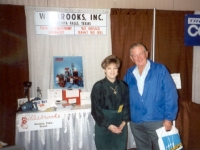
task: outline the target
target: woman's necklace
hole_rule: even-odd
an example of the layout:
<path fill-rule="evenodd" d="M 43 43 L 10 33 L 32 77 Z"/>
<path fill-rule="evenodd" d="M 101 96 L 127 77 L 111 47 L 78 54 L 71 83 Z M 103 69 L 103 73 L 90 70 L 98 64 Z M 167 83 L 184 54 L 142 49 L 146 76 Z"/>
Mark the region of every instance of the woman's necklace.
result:
<path fill-rule="evenodd" d="M 110 88 L 114 91 L 114 94 L 117 94 L 117 90 L 116 92 L 117 87 L 116 85 L 114 90 L 111 86 Z"/>

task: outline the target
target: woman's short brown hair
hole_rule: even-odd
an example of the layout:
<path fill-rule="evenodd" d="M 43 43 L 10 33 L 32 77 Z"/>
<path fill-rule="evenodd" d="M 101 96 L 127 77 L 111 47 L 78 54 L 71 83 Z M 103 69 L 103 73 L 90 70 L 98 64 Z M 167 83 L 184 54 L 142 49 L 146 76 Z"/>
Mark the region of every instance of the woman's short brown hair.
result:
<path fill-rule="evenodd" d="M 101 66 L 104 70 L 108 65 L 109 65 L 113 63 L 116 64 L 117 68 L 119 68 L 121 64 L 121 63 L 120 59 L 116 56 L 115 55 L 112 55 L 108 56 L 102 61 Z"/>

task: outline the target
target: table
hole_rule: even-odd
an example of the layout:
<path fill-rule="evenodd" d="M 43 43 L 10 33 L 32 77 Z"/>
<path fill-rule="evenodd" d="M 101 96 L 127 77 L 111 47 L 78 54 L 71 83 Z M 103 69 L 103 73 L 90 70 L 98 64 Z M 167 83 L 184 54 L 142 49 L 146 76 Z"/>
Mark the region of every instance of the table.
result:
<path fill-rule="evenodd" d="M 39 130 L 31 131 L 19 132 L 19 127 L 21 123 L 19 119 L 21 117 L 27 115 L 31 112 L 23 113 L 17 113 L 16 116 L 15 144 L 18 145 L 22 146 L 27 150 L 96 150 L 96 149 L 94 141 L 94 128 L 95 122 L 91 114 L 91 110 L 89 109 L 71 110 L 63 110 L 57 111 L 55 112 L 62 115 L 62 128 L 52 129 Z M 135 144 L 129 125 L 128 126 L 128 135 L 127 148 L 136 148 Z M 42 113 L 40 112 L 34 112 L 37 113 Z M 44 112 L 47 113 L 51 113 L 49 112 Z"/>

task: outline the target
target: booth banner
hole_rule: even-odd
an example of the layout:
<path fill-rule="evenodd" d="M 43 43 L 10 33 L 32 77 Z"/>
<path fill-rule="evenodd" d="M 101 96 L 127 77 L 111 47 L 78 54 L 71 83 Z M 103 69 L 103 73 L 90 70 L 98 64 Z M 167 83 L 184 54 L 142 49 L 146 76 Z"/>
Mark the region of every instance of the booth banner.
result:
<path fill-rule="evenodd" d="M 185 45 L 190 46 L 199 46 L 200 44 L 200 15 L 192 14 L 188 14 L 186 15 L 185 16 L 185 22 L 184 37 L 184 41 Z"/>
<path fill-rule="evenodd" d="M 36 11 L 35 14 L 35 20 L 36 34 L 53 35 L 106 35 L 107 33 L 107 16 L 106 14 L 102 14 L 82 13 L 67 13 L 52 11 Z"/>
<path fill-rule="evenodd" d="M 51 129 L 58 128 L 62 128 L 62 120 L 63 116 L 62 113 L 55 112 L 51 112 L 45 113 L 45 112 L 43 113 L 32 113 L 20 114 L 19 113 L 18 118 L 19 123 L 18 121 L 19 132 L 29 131 L 38 130 Z"/>

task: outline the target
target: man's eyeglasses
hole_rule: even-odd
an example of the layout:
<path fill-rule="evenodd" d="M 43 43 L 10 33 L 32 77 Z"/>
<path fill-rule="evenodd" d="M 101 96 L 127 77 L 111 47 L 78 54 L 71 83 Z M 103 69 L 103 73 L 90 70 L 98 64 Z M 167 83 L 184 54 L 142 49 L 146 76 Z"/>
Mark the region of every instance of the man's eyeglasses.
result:
<path fill-rule="evenodd" d="M 142 52 L 138 54 L 132 55 L 131 56 L 131 57 L 136 58 L 142 56 L 144 56 L 145 52 L 145 51 Z"/>

